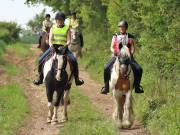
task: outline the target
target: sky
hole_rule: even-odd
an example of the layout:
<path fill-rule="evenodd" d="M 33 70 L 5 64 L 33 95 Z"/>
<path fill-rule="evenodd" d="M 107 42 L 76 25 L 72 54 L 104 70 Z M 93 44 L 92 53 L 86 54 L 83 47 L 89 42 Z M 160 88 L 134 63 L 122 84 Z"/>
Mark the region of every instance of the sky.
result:
<path fill-rule="evenodd" d="M 41 12 L 44 8 L 46 8 L 46 12 L 52 14 L 51 9 L 51 8 L 45 6 L 41 4 L 42 5 L 28 6 L 24 4 L 25 0 L 1 0 L 0 9 L 0 21 L 14 21 L 16 22 L 23 27 L 26 27 L 27 22 L 31 19 L 37 14 Z"/>

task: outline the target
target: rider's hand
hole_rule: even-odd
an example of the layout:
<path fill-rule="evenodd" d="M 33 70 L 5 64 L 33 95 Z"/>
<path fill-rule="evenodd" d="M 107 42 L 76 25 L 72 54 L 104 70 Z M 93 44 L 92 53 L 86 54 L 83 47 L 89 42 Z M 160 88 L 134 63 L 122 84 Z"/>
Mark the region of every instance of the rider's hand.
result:
<path fill-rule="evenodd" d="M 50 44 L 48 45 L 51 47 L 54 45 Z"/>

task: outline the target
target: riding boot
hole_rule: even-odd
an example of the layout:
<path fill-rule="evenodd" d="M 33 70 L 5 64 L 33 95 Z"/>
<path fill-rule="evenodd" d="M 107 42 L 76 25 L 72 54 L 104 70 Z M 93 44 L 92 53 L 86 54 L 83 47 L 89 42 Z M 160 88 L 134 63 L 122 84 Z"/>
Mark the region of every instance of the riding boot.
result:
<path fill-rule="evenodd" d="M 39 85 L 43 83 L 43 75 L 42 68 L 42 64 L 39 64 L 38 69 L 39 76 L 38 79 L 33 81 L 33 82 L 35 85 Z"/>
<path fill-rule="evenodd" d="M 101 94 L 105 94 L 109 93 L 109 82 L 106 82 L 104 87 L 102 87 L 101 92 Z"/>
<path fill-rule="evenodd" d="M 144 93 L 144 91 L 142 87 L 143 86 L 138 86 L 140 87 L 135 87 L 135 93 Z"/>
<path fill-rule="evenodd" d="M 82 85 L 83 83 L 84 85 L 84 81 L 83 80 L 79 80 L 79 73 L 78 66 L 77 62 L 74 62 L 73 65 L 74 71 L 73 71 L 75 79 L 75 84 L 78 86 Z"/>

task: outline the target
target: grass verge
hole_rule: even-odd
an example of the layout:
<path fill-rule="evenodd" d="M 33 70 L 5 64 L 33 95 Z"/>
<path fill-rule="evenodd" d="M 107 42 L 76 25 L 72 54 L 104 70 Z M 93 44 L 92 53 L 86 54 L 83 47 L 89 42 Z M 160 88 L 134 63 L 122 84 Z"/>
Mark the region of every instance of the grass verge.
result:
<path fill-rule="evenodd" d="M 20 125 L 25 117 L 29 111 L 26 100 L 23 94 L 21 87 L 15 84 L 9 84 L 9 85 L 2 87 L 0 87 L 0 134 L 3 135 L 14 135 L 16 130 Z"/>
<path fill-rule="evenodd" d="M 12 50 L 13 50 L 14 53 L 19 56 L 24 57 L 28 56 L 33 55 L 33 53 L 29 46 L 30 45 L 28 45 L 21 43 L 17 43 L 15 44 L 9 45 L 8 48 Z"/>
<path fill-rule="evenodd" d="M 6 73 L 11 76 L 14 76 L 20 73 L 24 70 L 22 67 L 19 67 L 13 64 L 5 64 L 4 67 Z"/>
<path fill-rule="evenodd" d="M 65 125 L 60 131 L 60 135 L 116 135 L 117 133 L 116 129 L 112 122 L 112 121 L 107 118 L 104 117 L 101 113 L 96 110 L 90 101 L 87 96 L 82 95 L 78 90 L 78 89 L 73 88 L 71 91 L 71 96 L 72 104 L 70 109 L 69 110 L 69 120 Z"/>

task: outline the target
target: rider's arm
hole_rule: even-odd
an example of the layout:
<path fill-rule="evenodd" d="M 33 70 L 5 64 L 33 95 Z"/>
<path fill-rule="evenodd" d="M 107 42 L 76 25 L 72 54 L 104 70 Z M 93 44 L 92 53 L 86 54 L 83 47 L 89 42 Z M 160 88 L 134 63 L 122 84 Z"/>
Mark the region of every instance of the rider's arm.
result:
<path fill-rule="evenodd" d="M 67 35 L 67 43 L 65 44 L 70 45 L 71 43 L 71 35 L 70 30 L 68 30 Z"/>
<path fill-rule="evenodd" d="M 135 43 L 133 39 L 131 39 L 131 45 L 130 49 L 132 56 L 135 52 Z"/>
<path fill-rule="evenodd" d="M 52 28 L 50 29 L 49 38 L 49 45 L 50 47 L 54 44 L 52 44 L 53 39 L 53 35 Z"/>
<path fill-rule="evenodd" d="M 111 46 L 110 49 L 113 54 L 115 50 L 114 49 L 114 37 L 113 37 L 111 42 Z"/>

